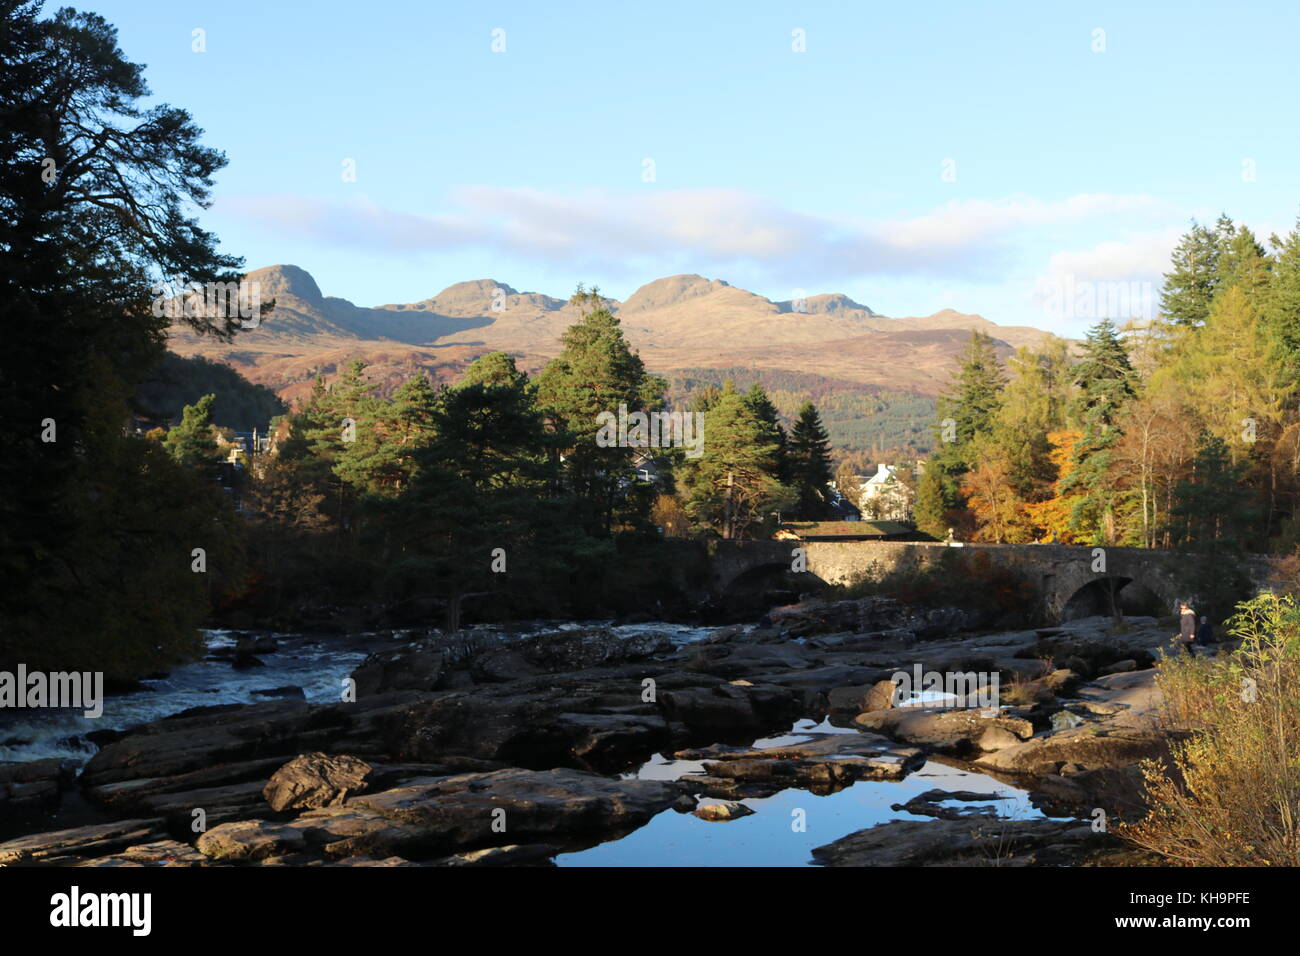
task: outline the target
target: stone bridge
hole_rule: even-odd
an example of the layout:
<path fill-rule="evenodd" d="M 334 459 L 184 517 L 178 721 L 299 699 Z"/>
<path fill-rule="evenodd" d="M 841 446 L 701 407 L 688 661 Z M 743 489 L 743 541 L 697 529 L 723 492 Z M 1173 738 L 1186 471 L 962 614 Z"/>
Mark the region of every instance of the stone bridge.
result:
<path fill-rule="evenodd" d="M 715 596 L 771 576 L 781 570 L 797 570 L 795 549 L 802 548 L 806 573 L 826 584 L 851 584 L 868 574 L 876 575 L 909 566 L 923 568 L 948 560 L 957 574 L 965 562 L 989 561 L 1012 570 L 1028 587 L 1027 599 L 1036 602 L 1044 619 L 1054 621 L 1109 611 L 1112 596 L 1126 613 L 1173 614 L 1179 600 L 1196 599 L 1187 572 L 1190 556 L 1183 552 L 1119 547 L 1096 548 L 1079 546 L 966 544 L 954 546 L 932 542 L 865 541 L 725 540 L 709 542 L 710 590 Z M 1257 589 L 1266 580 L 1271 560 L 1262 556 L 1248 556 L 1243 563 Z"/>

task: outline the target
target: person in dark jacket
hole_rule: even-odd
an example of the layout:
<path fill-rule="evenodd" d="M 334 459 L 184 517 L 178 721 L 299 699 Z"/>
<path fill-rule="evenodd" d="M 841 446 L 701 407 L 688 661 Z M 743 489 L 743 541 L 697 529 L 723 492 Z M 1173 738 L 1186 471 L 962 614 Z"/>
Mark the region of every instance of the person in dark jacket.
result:
<path fill-rule="evenodd" d="M 1196 632 L 1195 643 L 1199 646 L 1207 648 L 1215 643 L 1214 631 L 1213 627 L 1206 616 L 1202 616 L 1200 620 L 1200 624 Z"/>

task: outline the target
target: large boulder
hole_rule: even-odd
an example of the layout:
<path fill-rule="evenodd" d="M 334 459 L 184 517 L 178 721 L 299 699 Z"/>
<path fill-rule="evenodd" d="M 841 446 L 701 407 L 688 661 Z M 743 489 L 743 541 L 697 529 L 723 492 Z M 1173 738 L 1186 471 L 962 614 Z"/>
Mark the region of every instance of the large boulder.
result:
<path fill-rule="evenodd" d="M 312 809 L 340 804 L 349 796 L 364 790 L 373 769 L 367 762 L 349 755 L 329 756 L 319 751 L 296 757 L 275 772 L 262 790 L 262 795 L 273 810 L 278 812 L 294 809 Z"/>

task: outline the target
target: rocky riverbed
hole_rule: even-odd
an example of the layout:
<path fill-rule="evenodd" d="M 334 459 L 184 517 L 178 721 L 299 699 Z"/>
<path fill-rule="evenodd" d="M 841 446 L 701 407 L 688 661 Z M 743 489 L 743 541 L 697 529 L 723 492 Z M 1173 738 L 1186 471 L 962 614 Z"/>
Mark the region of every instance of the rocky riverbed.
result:
<path fill-rule="evenodd" d="M 268 660 L 278 684 L 296 640 L 221 634 L 204 673 L 221 687 L 239 686 L 238 699 L 185 707 L 200 692 L 188 687 L 176 712 L 79 738 L 73 753 L 0 765 L 1 865 L 143 866 L 318 865 L 410 866 L 743 864 L 896 865 L 1063 865 L 1130 862 L 1122 846 L 1098 824 L 1142 812 L 1136 762 L 1167 754 L 1168 732 L 1158 724 L 1154 667 L 1169 634 L 1151 619 L 1088 619 L 1053 628 L 984 634 L 966 633 L 960 610 L 919 611 L 877 598 L 777 608 L 758 625 L 690 630 L 663 624 L 471 631 L 452 636 L 416 631 L 303 641 L 296 684 L 252 687 L 247 676 Z M 997 680 L 996 702 L 896 690 L 897 671 L 974 675 L 971 692 Z M 108 702 L 105 719 L 142 710 L 129 696 Z"/>

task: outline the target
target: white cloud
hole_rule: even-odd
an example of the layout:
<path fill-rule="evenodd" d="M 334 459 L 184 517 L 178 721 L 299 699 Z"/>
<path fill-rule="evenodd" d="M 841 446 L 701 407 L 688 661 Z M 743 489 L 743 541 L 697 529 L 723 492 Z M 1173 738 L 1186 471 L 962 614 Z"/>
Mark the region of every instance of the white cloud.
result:
<path fill-rule="evenodd" d="M 580 271 L 610 276 L 653 275 L 676 271 L 710 272 L 740 281 L 756 279 L 767 285 L 787 283 L 804 287 L 877 276 L 989 279 L 1005 271 L 1026 245 L 1054 241 L 1041 233 L 1090 221 L 1170 220 L 1172 209 L 1151 195 L 1083 194 L 1052 201 L 1023 196 L 953 202 L 912 218 L 872 220 L 799 212 L 747 191 L 724 189 L 555 192 L 487 186 L 464 186 L 449 193 L 448 210 L 431 216 L 386 209 L 366 198 L 345 202 L 281 196 L 228 198 L 220 205 L 287 234 L 381 252 L 474 248 L 525 261 L 562 264 Z M 1082 253 L 1059 253 L 1048 268 L 1113 271 L 1123 267 L 1126 245 L 1112 242 Z M 1145 264 L 1155 246 L 1139 244 L 1133 248 Z"/>

